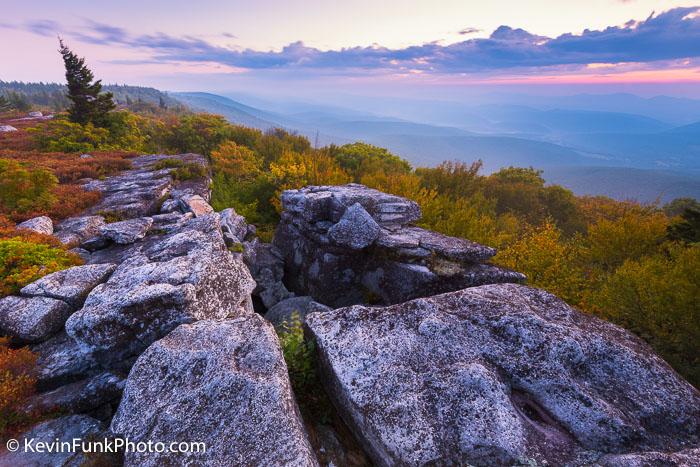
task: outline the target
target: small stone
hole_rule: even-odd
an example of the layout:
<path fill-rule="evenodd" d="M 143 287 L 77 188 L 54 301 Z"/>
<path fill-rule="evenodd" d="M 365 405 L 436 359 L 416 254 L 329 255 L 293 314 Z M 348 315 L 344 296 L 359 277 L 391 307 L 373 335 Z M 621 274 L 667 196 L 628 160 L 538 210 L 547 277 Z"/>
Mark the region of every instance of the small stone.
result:
<path fill-rule="evenodd" d="M 305 321 L 306 315 L 310 313 L 331 311 L 331 308 L 316 302 L 309 296 L 293 297 L 281 301 L 268 310 L 264 317 L 277 327 L 282 326 L 286 323 L 291 323 L 293 313 L 298 313 L 301 323 Z"/>
<path fill-rule="evenodd" d="M 49 217 L 45 216 L 39 216 L 41 217 L 36 217 L 23 222 L 17 225 L 17 229 L 22 229 L 31 230 L 38 233 L 46 235 L 52 235 L 54 231 L 53 226 L 53 222 Z"/>
<path fill-rule="evenodd" d="M 5 132 L 13 132 L 18 131 L 17 128 L 14 127 L 9 125 L 0 125 L 0 133 Z"/>
<path fill-rule="evenodd" d="M 197 217 L 207 214 L 213 213 L 214 210 L 201 195 L 186 195 L 180 198 L 180 205 L 183 211 L 187 212 L 191 212 Z"/>
<path fill-rule="evenodd" d="M 5 334 L 13 337 L 19 343 L 34 343 L 43 341 L 62 329 L 64 324 L 72 311 L 71 307 L 65 302 L 51 298 L 39 297 L 28 298 L 24 297 L 8 296 L 0 300 L 0 330 Z"/>
<path fill-rule="evenodd" d="M 328 234 L 331 240 L 338 245 L 350 248 L 354 250 L 359 250 L 368 247 L 378 238 L 381 228 L 372 217 L 359 203 L 355 203 L 346 210 L 339 222 L 334 225 L 329 229 Z"/>

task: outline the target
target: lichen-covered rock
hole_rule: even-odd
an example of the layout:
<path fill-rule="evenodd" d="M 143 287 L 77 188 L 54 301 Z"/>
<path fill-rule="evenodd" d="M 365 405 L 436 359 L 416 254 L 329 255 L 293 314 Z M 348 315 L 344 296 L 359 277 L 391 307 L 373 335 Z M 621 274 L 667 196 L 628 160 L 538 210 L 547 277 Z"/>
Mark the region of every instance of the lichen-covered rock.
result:
<path fill-rule="evenodd" d="M 145 237 L 153 223 L 153 219 L 149 217 L 143 217 L 106 224 L 100 228 L 101 235 L 119 244 L 130 244 Z"/>
<path fill-rule="evenodd" d="M 98 373 L 98 364 L 89 350 L 79 344 L 64 332 L 60 332 L 43 343 L 31 347 L 32 351 L 38 356 L 35 369 L 38 389 L 42 391 L 50 390 L 62 385 L 68 384 Z"/>
<path fill-rule="evenodd" d="M 171 198 L 169 198 L 163 202 L 160 209 L 160 212 L 163 213 L 182 212 L 180 210 L 180 205 L 179 201 Z"/>
<path fill-rule="evenodd" d="M 381 465 L 421 465 L 427 463 L 442 465 L 509 465 L 526 457 L 556 465 L 577 464 L 590 452 L 623 454 L 652 450 L 672 451 L 695 446 L 700 442 L 700 394 L 640 340 L 616 326 L 577 311 L 547 292 L 512 284 L 500 284 L 471 288 L 382 308 L 356 306 L 306 316 L 306 324 L 316 340 L 324 378 L 336 406 L 376 462 Z"/>
<path fill-rule="evenodd" d="M 215 212 L 213 209 L 202 196 L 198 195 L 186 195 L 179 198 L 180 204 L 180 208 L 185 212 L 189 212 L 193 213 L 195 217 L 197 217 Z"/>
<path fill-rule="evenodd" d="M 52 235 L 54 230 L 52 221 L 49 217 L 45 216 L 39 216 L 41 217 L 36 217 L 23 222 L 17 225 L 17 229 L 22 229 L 31 230 L 38 233 L 46 235 Z"/>
<path fill-rule="evenodd" d="M 102 216 L 81 216 L 66 219 L 59 223 L 54 234 L 62 243 L 67 244 L 76 245 L 94 237 L 100 235 L 100 228 L 106 224 Z"/>
<path fill-rule="evenodd" d="M 82 309 L 73 314 L 66 324 L 67 333 L 81 344 L 92 350 L 103 363 L 110 365 L 131 355 L 137 355 L 151 343 L 165 335 L 180 324 L 208 318 L 221 319 L 252 311 L 250 296 L 255 284 L 241 259 L 233 256 L 226 248 L 221 235 L 218 215 L 210 214 L 189 221 L 166 235 L 150 238 L 134 245 L 106 283 L 97 286 L 88 296 Z"/>
<path fill-rule="evenodd" d="M 125 379 L 111 372 L 105 372 L 98 375 L 77 382 L 62 386 L 56 389 L 30 397 L 24 407 L 25 411 L 29 413 L 48 413 L 57 410 L 63 413 L 73 414 L 78 413 L 87 413 L 105 404 L 119 401 L 125 384 Z"/>
<path fill-rule="evenodd" d="M 595 462 L 596 467 L 648 467 L 652 466 L 667 467 L 694 467 L 700 465 L 700 448 L 696 448 L 675 452 L 659 452 L 653 451 L 649 452 L 615 455 L 606 455 Z"/>
<path fill-rule="evenodd" d="M 347 209 L 339 221 L 328 229 L 328 236 L 335 244 L 355 250 L 359 250 L 367 247 L 373 243 L 379 235 L 381 230 L 379 226 L 364 208 L 359 203 L 355 203 Z"/>
<path fill-rule="evenodd" d="M 152 466 L 168 464 L 189 465 L 215 465 L 316 466 L 317 462 L 308 441 L 288 379 L 286 365 L 273 327 L 257 314 L 250 314 L 243 317 L 221 321 L 206 320 L 179 327 L 152 345 L 140 356 L 129 374 L 121 403 L 111 425 L 111 431 L 136 442 L 143 440 L 205 442 L 206 453 L 127 453 L 124 465 Z"/>
<path fill-rule="evenodd" d="M 496 254 L 495 249 L 463 239 L 451 237 L 409 225 L 420 217 L 420 209 L 411 201 L 354 184 L 334 187 L 307 187 L 300 190 L 288 190 L 282 194 L 283 213 L 272 242 L 283 255 L 285 264 L 284 285 L 295 294 L 313 296 L 315 300 L 333 307 L 362 303 L 390 304 L 399 303 L 415 298 L 491 283 L 524 281 L 523 274 L 483 263 Z"/>
<path fill-rule="evenodd" d="M 5 132 L 13 132 L 18 131 L 17 128 L 14 127 L 10 125 L 0 125 L 0 133 Z"/>
<path fill-rule="evenodd" d="M 283 300 L 276 304 L 267 311 L 264 317 L 274 325 L 279 326 L 286 322 L 290 324 L 293 313 L 298 313 L 300 321 L 304 322 L 306 315 L 310 313 L 331 311 L 331 308 L 313 301 L 313 297 L 307 296 L 301 297 L 294 297 Z"/>
<path fill-rule="evenodd" d="M 37 343 L 45 340 L 62 329 L 64 324 L 72 311 L 71 307 L 63 301 L 44 297 L 26 297 L 8 296 L 0 300 L 0 333 L 10 336 L 18 343 Z"/>
<path fill-rule="evenodd" d="M 5 451 L 0 454 L 0 465 L 18 467 L 63 467 L 84 465 L 89 455 L 80 451 L 75 453 L 67 449 L 59 450 L 57 446 L 53 449 L 36 449 L 38 443 L 49 445 L 57 443 L 68 443 L 73 444 L 74 439 L 80 439 L 87 442 L 91 437 L 96 438 L 103 433 L 104 429 L 101 422 L 91 417 L 84 415 L 69 415 L 40 423 L 18 437 L 20 449 L 15 452 Z M 25 442 L 30 442 L 37 452 L 25 452 L 24 448 Z"/>
<path fill-rule="evenodd" d="M 29 297 L 46 297 L 61 300 L 67 303 L 75 309 L 80 308 L 90 291 L 99 284 L 105 282 L 117 266 L 112 264 L 93 264 L 89 265 L 76 266 L 47 275 L 21 289 L 21 295 Z"/>

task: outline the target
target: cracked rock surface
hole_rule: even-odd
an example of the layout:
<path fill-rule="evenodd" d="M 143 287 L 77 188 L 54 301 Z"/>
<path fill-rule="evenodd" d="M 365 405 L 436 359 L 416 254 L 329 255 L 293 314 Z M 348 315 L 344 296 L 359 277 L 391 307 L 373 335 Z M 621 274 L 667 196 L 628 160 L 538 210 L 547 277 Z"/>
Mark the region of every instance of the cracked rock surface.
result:
<path fill-rule="evenodd" d="M 307 315 L 306 324 L 316 341 L 327 388 L 341 413 L 378 465 L 460 465 L 510 465 L 523 457 L 555 465 L 599 457 L 605 453 L 626 454 L 652 450 L 675 451 L 697 446 L 700 430 L 700 393 L 680 377 L 644 343 L 619 327 L 574 310 L 552 295 L 540 290 L 512 284 L 476 287 L 382 308 L 356 306 Z"/>

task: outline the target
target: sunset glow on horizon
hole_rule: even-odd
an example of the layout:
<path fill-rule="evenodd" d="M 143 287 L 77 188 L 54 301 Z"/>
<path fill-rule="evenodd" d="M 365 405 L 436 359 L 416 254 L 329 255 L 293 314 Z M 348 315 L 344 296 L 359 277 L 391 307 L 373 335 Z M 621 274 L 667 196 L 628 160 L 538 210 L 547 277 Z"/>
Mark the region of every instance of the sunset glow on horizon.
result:
<path fill-rule="evenodd" d="M 85 58 L 105 82 L 118 82 L 181 90 L 196 88 L 208 90 L 235 90 L 278 81 L 291 88 L 314 81 L 342 91 L 344 82 L 396 82 L 430 86 L 453 85 L 532 85 L 559 84 L 600 86 L 603 91 L 622 84 L 700 84 L 700 7 L 684 1 L 645 1 L 595 0 L 587 3 L 540 0 L 529 2 L 494 2 L 490 5 L 448 0 L 428 8 L 424 1 L 388 2 L 378 5 L 362 0 L 336 6 L 296 0 L 284 3 L 268 0 L 252 6 L 239 2 L 200 1 L 196 10 L 179 1 L 126 2 L 117 5 L 97 5 L 80 0 L 64 2 L 60 9 L 53 3 L 43 0 L 26 4 L 12 4 L 0 27 L 4 42 L 23 46 L 0 49 L 0 60 L 7 64 L 0 73 L 0 80 L 62 81 L 62 72 L 56 48 L 57 34 Z"/>

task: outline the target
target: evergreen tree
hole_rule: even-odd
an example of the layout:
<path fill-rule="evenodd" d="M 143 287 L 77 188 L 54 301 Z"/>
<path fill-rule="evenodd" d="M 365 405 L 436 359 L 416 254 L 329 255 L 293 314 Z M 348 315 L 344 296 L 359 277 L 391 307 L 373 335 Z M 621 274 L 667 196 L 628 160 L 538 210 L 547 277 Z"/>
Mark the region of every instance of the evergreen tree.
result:
<path fill-rule="evenodd" d="M 82 124 L 92 123 L 97 126 L 104 126 L 108 125 L 107 114 L 116 107 L 114 102 L 112 92 L 102 93 L 101 79 L 93 82 L 94 76 L 92 72 L 85 64 L 85 59 L 77 57 L 59 38 L 60 52 L 63 58 L 66 70 L 66 77 L 68 89 L 68 97 L 72 103 L 69 112 L 71 121 Z"/>
<path fill-rule="evenodd" d="M 10 103 L 7 98 L 3 95 L 0 94 L 0 111 L 3 111 L 11 109 L 10 108 Z"/>

